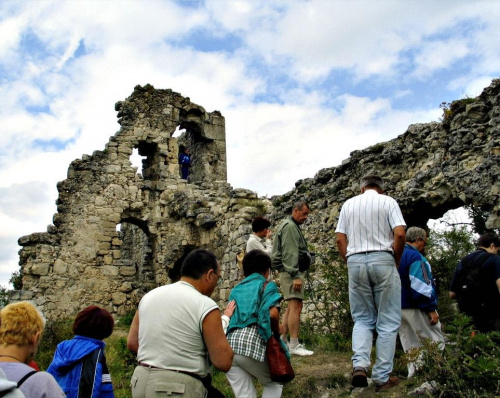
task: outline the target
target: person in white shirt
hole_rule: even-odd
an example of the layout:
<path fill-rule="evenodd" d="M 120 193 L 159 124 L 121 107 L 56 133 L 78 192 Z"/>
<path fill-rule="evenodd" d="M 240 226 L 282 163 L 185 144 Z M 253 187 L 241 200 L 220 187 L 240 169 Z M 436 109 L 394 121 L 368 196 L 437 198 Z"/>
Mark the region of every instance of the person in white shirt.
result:
<path fill-rule="evenodd" d="M 401 321 L 401 282 L 397 268 L 405 246 L 405 222 L 397 202 L 392 198 L 383 194 L 384 184 L 382 178 L 376 175 L 367 175 L 361 179 L 361 194 L 346 201 L 341 210 L 336 231 L 336 240 L 340 255 L 347 263 L 348 269 L 350 310 L 354 323 L 352 336 L 353 364 L 352 387 L 367 387 L 367 372 L 371 363 L 370 359 L 374 331 L 378 334 L 376 342 L 376 360 L 372 370 L 371 377 L 376 386 L 376 391 L 384 391 L 399 383 L 399 379 L 391 376 L 397 335 Z"/>
<path fill-rule="evenodd" d="M 261 216 L 257 216 L 252 223 L 252 228 L 253 234 L 249 238 L 246 245 L 246 254 L 252 250 L 260 250 L 266 252 L 270 257 L 272 252 L 271 230 L 269 229 L 271 222 L 267 219 Z"/>
<path fill-rule="evenodd" d="M 133 398 L 147 398 L 161 394 L 189 397 L 198 397 L 211 396 L 212 387 L 210 365 L 226 373 L 232 365 L 233 352 L 224 334 L 219 307 L 210 297 L 221 278 L 219 265 L 214 254 L 202 249 L 192 251 L 185 259 L 181 269 L 181 277 L 178 282 L 153 289 L 142 298 L 132 323 L 127 340 L 127 347 L 137 354 L 138 363 L 131 380 Z"/>

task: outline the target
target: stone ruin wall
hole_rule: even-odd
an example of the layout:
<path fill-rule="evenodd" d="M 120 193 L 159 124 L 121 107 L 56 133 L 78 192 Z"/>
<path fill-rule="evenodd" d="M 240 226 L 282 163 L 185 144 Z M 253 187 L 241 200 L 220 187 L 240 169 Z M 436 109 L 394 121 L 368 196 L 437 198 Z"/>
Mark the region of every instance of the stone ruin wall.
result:
<path fill-rule="evenodd" d="M 156 90 L 151 86 L 137 87 L 128 99 L 116 104 L 121 129 L 110 139 L 104 150 L 74 161 L 69 167 L 67 179 L 59 183 L 58 210 L 46 232 L 33 234 L 20 238 L 20 263 L 23 274 L 23 290 L 14 293 L 13 299 L 32 299 L 49 318 L 72 316 L 89 304 L 99 304 L 118 316 L 133 310 L 145 292 L 168 281 L 167 270 L 192 249 L 203 247 L 214 252 L 221 261 L 224 284 L 213 296 L 223 306 L 231 289 L 243 276 L 233 260 L 251 232 L 250 222 L 257 214 L 268 215 L 275 225 L 286 215 L 296 200 L 308 200 L 313 211 L 304 227 L 306 238 L 318 253 L 335 247 L 334 232 L 340 209 L 345 200 L 359 193 L 359 178 L 366 173 L 375 172 L 383 176 L 387 183 L 387 193 L 398 200 L 408 225 L 425 226 L 429 218 L 439 218 L 448 210 L 470 203 L 491 211 L 488 227 L 500 228 L 499 174 L 500 144 L 500 80 L 495 80 L 474 103 L 454 102 L 444 122 L 411 125 L 405 133 L 394 139 L 351 154 L 340 166 L 321 170 L 312 178 L 298 181 L 294 190 L 269 201 L 246 189 L 233 189 L 226 181 L 225 120 L 217 110 L 211 113 L 171 90 Z M 180 179 L 177 158 L 180 143 L 190 146 L 194 165 L 189 183 Z M 134 147 L 144 158 L 141 176 L 129 161 Z M 177 128 L 186 130 L 179 138 L 172 137 Z"/>

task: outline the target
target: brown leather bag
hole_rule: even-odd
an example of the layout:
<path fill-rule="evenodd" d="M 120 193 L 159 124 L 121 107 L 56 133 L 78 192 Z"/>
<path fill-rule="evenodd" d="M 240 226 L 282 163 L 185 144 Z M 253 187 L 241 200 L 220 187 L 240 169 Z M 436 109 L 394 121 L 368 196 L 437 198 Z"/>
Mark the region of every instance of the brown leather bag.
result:
<path fill-rule="evenodd" d="M 266 355 L 269 366 L 271 380 L 275 382 L 286 383 L 294 379 L 295 375 L 290 362 L 285 352 L 285 348 L 283 347 L 279 337 L 272 335 L 267 343 L 266 350 Z"/>

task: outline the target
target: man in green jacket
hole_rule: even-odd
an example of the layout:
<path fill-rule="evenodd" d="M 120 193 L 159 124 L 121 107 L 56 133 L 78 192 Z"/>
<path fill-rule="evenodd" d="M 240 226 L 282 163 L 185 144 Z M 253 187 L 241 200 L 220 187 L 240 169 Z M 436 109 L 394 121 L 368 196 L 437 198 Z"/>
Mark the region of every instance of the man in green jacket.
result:
<path fill-rule="evenodd" d="M 280 283 L 284 298 L 288 303 L 287 309 L 283 317 L 283 323 L 284 331 L 282 338 L 286 343 L 286 336 L 289 331 L 290 339 L 288 346 L 291 354 L 302 356 L 308 356 L 313 354 L 313 351 L 308 350 L 298 341 L 300 322 L 300 315 L 303 307 L 304 291 L 304 285 L 303 274 L 300 270 L 308 268 L 311 263 L 311 256 L 308 250 L 307 243 L 300 229 L 300 225 L 307 220 L 310 210 L 307 202 L 297 202 L 293 208 L 291 217 L 288 217 L 281 223 L 276 232 L 273 244 L 272 257 L 272 268 L 279 271 Z"/>

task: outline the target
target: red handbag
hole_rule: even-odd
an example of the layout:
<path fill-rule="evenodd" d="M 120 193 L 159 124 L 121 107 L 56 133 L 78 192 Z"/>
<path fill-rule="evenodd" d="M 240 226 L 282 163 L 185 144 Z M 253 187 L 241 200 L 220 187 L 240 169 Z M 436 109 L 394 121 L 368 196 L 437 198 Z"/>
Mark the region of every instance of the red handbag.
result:
<path fill-rule="evenodd" d="M 282 345 L 279 338 L 272 335 L 267 342 L 266 351 L 266 356 L 269 367 L 271 380 L 275 382 L 286 383 L 294 379 L 295 375 L 290 361 L 285 353 L 285 349 Z"/>

